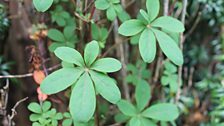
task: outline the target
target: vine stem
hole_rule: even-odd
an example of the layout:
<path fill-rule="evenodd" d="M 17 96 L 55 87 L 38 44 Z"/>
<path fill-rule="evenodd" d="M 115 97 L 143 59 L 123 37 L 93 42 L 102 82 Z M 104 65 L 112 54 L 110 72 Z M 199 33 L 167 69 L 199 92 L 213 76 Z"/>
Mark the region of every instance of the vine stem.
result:
<path fill-rule="evenodd" d="M 178 69 L 178 89 L 176 95 L 175 102 L 177 103 L 179 100 L 181 93 L 181 88 L 182 78 L 182 74 L 183 66 L 181 65 Z M 181 21 L 184 25 L 185 23 L 186 14 L 187 8 L 188 0 L 183 0 L 183 8 L 182 12 Z M 180 48 L 183 53 L 184 40 L 185 41 L 184 33 L 181 33 L 180 36 Z"/>

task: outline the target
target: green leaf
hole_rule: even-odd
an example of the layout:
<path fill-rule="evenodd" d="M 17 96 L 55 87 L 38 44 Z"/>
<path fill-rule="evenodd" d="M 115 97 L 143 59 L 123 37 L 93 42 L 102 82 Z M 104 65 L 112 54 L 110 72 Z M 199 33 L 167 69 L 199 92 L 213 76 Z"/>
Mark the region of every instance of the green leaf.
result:
<path fill-rule="evenodd" d="M 43 115 L 39 114 L 31 114 L 29 117 L 30 121 L 35 122 L 33 121 L 38 121 L 41 117 Z"/>
<path fill-rule="evenodd" d="M 97 41 L 93 41 L 87 44 L 85 49 L 84 52 L 84 59 L 87 66 L 90 66 L 96 59 L 99 53 L 99 46 Z"/>
<path fill-rule="evenodd" d="M 117 113 L 119 114 L 115 115 L 115 121 L 118 123 L 123 123 L 130 119 L 130 117 L 125 115 L 121 113 Z"/>
<path fill-rule="evenodd" d="M 173 64 L 170 62 L 165 62 L 164 66 L 165 66 L 166 71 L 168 71 L 170 73 L 176 73 L 177 71 L 177 67 Z"/>
<path fill-rule="evenodd" d="M 44 103 L 43 101 L 42 108 L 43 112 L 45 112 L 49 110 L 51 106 L 51 103 L 49 101 L 45 101 Z"/>
<path fill-rule="evenodd" d="M 139 34 L 132 36 L 130 41 L 132 45 L 135 45 L 139 43 L 139 41 L 141 34 L 139 32 Z"/>
<path fill-rule="evenodd" d="M 121 94 L 118 87 L 117 86 L 115 81 L 111 78 L 104 74 L 92 71 L 90 71 L 90 74 L 93 81 L 95 85 L 95 87 L 98 93 L 100 93 L 100 95 L 110 102 L 114 104 L 116 104 L 121 98 Z"/>
<path fill-rule="evenodd" d="M 46 94 L 54 94 L 59 92 L 67 88 L 76 82 L 77 80 L 83 72 L 84 71 L 79 68 L 63 68 L 61 69 L 56 71 L 51 74 L 45 78 L 43 82 L 42 81 L 40 88 L 41 86 L 41 91 Z"/>
<path fill-rule="evenodd" d="M 147 81 L 143 80 L 141 80 L 138 84 L 136 88 L 135 96 L 137 104 L 138 109 L 141 111 L 145 108 L 149 101 L 151 97 L 151 90 L 149 84 L 148 85 Z"/>
<path fill-rule="evenodd" d="M 141 122 L 139 118 L 137 117 L 132 117 L 129 123 L 130 125 L 131 126 L 141 126 Z"/>
<path fill-rule="evenodd" d="M 109 8 L 110 6 L 109 2 L 106 0 L 96 0 L 95 3 L 95 7 L 100 10 L 105 10 Z"/>
<path fill-rule="evenodd" d="M 94 87 L 91 79 L 88 74 L 89 73 L 84 73 L 86 74 L 82 75 L 76 84 L 72 91 L 72 92 L 70 100 L 69 109 L 70 107 L 70 112 L 75 122 L 87 122 L 90 120 L 94 113 L 96 105 L 96 99 Z"/>
<path fill-rule="evenodd" d="M 122 66 L 120 62 L 120 61 L 117 60 L 113 58 L 104 58 L 97 60 L 91 67 L 91 69 L 101 72 L 105 72 L 109 73 L 118 71 L 120 70 Z"/>
<path fill-rule="evenodd" d="M 173 39 L 171 38 L 165 33 L 161 31 L 154 29 L 153 28 L 153 32 L 154 32 L 159 43 L 159 45 L 161 48 L 164 54 L 175 64 L 179 66 L 183 64 L 184 61 L 183 56 L 183 55 L 180 49 Z"/>
<path fill-rule="evenodd" d="M 122 22 L 126 21 L 130 19 L 130 15 L 124 10 L 119 13 L 117 15 L 120 21 Z"/>
<path fill-rule="evenodd" d="M 162 85 L 165 86 L 169 84 L 169 77 L 165 76 L 162 76 L 161 81 Z"/>
<path fill-rule="evenodd" d="M 159 0 L 147 0 L 146 2 L 146 6 L 147 10 L 150 20 L 151 21 L 152 21 L 158 16 L 160 8 L 160 4 Z"/>
<path fill-rule="evenodd" d="M 74 33 L 75 27 L 73 26 L 66 26 L 63 31 L 64 35 L 67 40 L 71 39 L 75 34 Z"/>
<path fill-rule="evenodd" d="M 113 4 L 117 4 L 120 3 L 120 0 L 110 0 Z"/>
<path fill-rule="evenodd" d="M 28 109 L 32 112 L 37 113 L 42 113 L 42 110 L 40 105 L 34 102 L 33 102 L 28 105 Z"/>
<path fill-rule="evenodd" d="M 152 106 L 145 110 L 142 114 L 143 116 L 149 118 L 161 121 L 171 121 L 175 120 L 178 116 L 179 114 L 177 106 L 173 104 L 169 103 L 159 103 L 161 104 L 157 104 Z"/>
<path fill-rule="evenodd" d="M 52 52 L 53 52 L 59 47 L 65 46 L 65 43 L 55 43 L 57 42 L 53 43 L 47 48 Z"/>
<path fill-rule="evenodd" d="M 136 106 L 134 106 L 129 102 L 125 100 L 120 100 L 117 104 L 118 107 L 120 111 L 124 114 L 128 116 L 135 116 L 137 113 L 137 109 L 134 107 Z"/>
<path fill-rule="evenodd" d="M 157 126 L 157 124 L 148 119 L 144 118 L 140 118 L 141 122 L 142 125 L 140 126 Z"/>
<path fill-rule="evenodd" d="M 108 8 L 106 12 L 107 18 L 111 21 L 115 20 L 115 19 L 117 15 L 115 9 L 114 10 L 113 6 L 112 6 Z"/>
<path fill-rule="evenodd" d="M 115 10 L 115 12 L 119 14 L 120 13 L 123 11 L 125 11 L 120 4 L 115 4 L 117 5 L 113 5 L 113 7 Z"/>
<path fill-rule="evenodd" d="M 156 20 L 151 23 L 151 26 L 156 27 L 157 27 L 173 32 L 178 32 L 176 33 L 184 32 L 185 29 L 183 23 L 176 19 L 168 16 L 162 16 L 164 17 L 160 17 L 156 19 Z"/>
<path fill-rule="evenodd" d="M 65 119 L 64 121 L 63 119 L 62 126 L 72 126 L 72 120 L 70 119 Z"/>
<path fill-rule="evenodd" d="M 76 64 L 76 65 L 80 66 L 84 66 L 84 62 L 82 57 L 80 53 L 74 49 L 69 47 L 60 47 L 58 48 L 54 51 L 55 55 L 63 61 L 70 63 Z"/>
<path fill-rule="evenodd" d="M 53 4 L 53 0 L 33 0 L 33 3 L 35 7 L 37 10 L 37 11 L 44 12 L 48 10 L 51 6 Z"/>
<path fill-rule="evenodd" d="M 170 78 L 170 84 L 169 82 L 171 92 L 177 92 L 178 88 L 178 75 L 174 74 L 175 75 L 171 75 Z"/>
<path fill-rule="evenodd" d="M 150 23 L 149 15 L 144 11 L 146 10 L 140 9 L 140 13 L 145 20 L 149 22 L 147 23 Z"/>
<path fill-rule="evenodd" d="M 65 42 L 66 41 L 63 34 L 58 30 L 56 29 L 50 29 L 48 32 L 48 37 L 53 40 L 59 42 Z"/>
<path fill-rule="evenodd" d="M 150 29 L 145 29 L 142 33 L 139 40 L 139 49 L 141 56 L 145 62 L 150 63 L 155 59 L 156 53 L 156 41 L 155 37 L 153 33 Z"/>
<path fill-rule="evenodd" d="M 125 21 L 119 28 L 118 30 L 119 34 L 126 36 L 132 36 L 137 34 L 144 30 L 145 27 L 146 29 L 146 27 L 142 21 L 136 19 L 132 19 L 132 20 Z"/>

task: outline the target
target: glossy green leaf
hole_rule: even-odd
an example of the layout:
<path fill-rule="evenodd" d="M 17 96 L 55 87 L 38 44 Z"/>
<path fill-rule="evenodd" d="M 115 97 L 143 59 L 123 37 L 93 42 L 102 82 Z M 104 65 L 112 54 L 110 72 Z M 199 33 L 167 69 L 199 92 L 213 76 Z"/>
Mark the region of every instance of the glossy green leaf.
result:
<path fill-rule="evenodd" d="M 145 29 L 142 33 L 139 40 L 139 49 L 141 56 L 145 62 L 150 63 L 155 59 L 156 53 L 156 41 L 155 37 L 153 33 L 150 29 Z"/>
<path fill-rule="evenodd" d="M 64 36 L 59 30 L 55 29 L 50 29 L 48 32 L 48 37 L 53 40 L 59 42 L 65 42 L 65 40 Z"/>
<path fill-rule="evenodd" d="M 145 108 L 149 101 L 151 97 L 151 90 L 149 84 L 148 85 L 147 81 L 143 80 L 141 80 L 138 84 L 136 88 L 135 95 L 136 100 L 138 109 L 141 111 Z"/>
<path fill-rule="evenodd" d="M 159 0 L 147 0 L 146 2 L 146 6 L 147 10 L 150 20 L 151 21 L 152 21 L 158 16 L 160 8 L 160 4 Z"/>
<path fill-rule="evenodd" d="M 84 61 L 80 53 L 74 49 L 73 48 L 65 47 L 60 47 L 58 48 L 54 51 L 55 55 L 63 61 L 70 63 L 76 64 L 76 65 L 80 66 L 84 66 Z"/>
<path fill-rule="evenodd" d="M 168 16 L 162 16 L 164 17 L 160 17 L 156 19 L 156 20 L 151 23 L 151 26 L 156 27 L 157 27 L 173 32 L 179 32 L 177 33 L 182 32 L 184 32 L 185 29 L 183 23 L 176 19 Z"/>
<path fill-rule="evenodd" d="M 172 38 L 170 37 L 165 33 L 161 31 L 154 29 L 153 28 L 153 32 L 154 32 L 159 43 L 159 45 L 163 52 L 174 64 L 179 65 L 179 66 L 183 64 L 184 61 L 182 52 L 178 46 Z"/>
<path fill-rule="evenodd" d="M 76 82 L 77 80 L 83 72 L 84 71 L 79 68 L 63 68 L 61 69 L 56 71 L 51 74 L 45 78 L 43 82 L 42 81 L 40 88 L 41 86 L 41 91 L 46 94 L 54 94 L 66 89 L 67 88 Z"/>
<path fill-rule="evenodd" d="M 96 105 L 96 99 L 94 87 L 91 79 L 88 74 L 89 73 L 84 73 L 77 82 L 75 86 L 72 91 L 69 105 L 70 111 L 71 114 L 74 120 L 74 121 L 79 122 L 87 122 L 90 120 L 94 113 Z"/>
<path fill-rule="evenodd" d="M 104 58 L 100 59 L 93 63 L 93 66 L 92 64 L 91 69 L 101 72 L 105 72 L 109 73 L 118 71 L 120 70 L 122 66 L 120 62 L 120 61 L 117 60 L 113 58 Z"/>
<path fill-rule="evenodd" d="M 106 12 L 107 18 L 111 21 L 115 20 L 115 19 L 117 15 L 115 10 L 113 6 L 112 6 L 108 8 Z"/>
<path fill-rule="evenodd" d="M 135 116 L 137 113 L 137 109 L 134 107 L 136 106 L 134 106 L 129 102 L 125 100 L 120 100 L 117 104 L 118 107 L 120 111 L 124 114 L 128 116 Z"/>
<path fill-rule="evenodd" d="M 51 6 L 53 4 L 53 0 L 33 0 L 33 3 L 35 7 L 37 10 L 37 11 L 44 12 L 48 10 Z"/>
<path fill-rule="evenodd" d="M 121 98 L 121 94 L 118 87 L 117 86 L 115 81 L 111 78 L 104 74 L 92 71 L 90 71 L 90 74 L 93 81 L 95 85 L 95 87 L 98 93 L 108 101 L 114 104 L 116 104 Z"/>
<path fill-rule="evenodd" d="M 96 59 L 99 53 L 99 46 L 97 41 L 93 41 L 89 43 L 88 43 L 85 48 L 84 53 L 84 59 L 87 66 L 90 66 Z"/>
<path fill-rule="evenodd" d="M 132 36 L 137 34 L 144 30 L 145 27 L 146 29 L 146 27 L 142 21 L 136 19 L 133 19 L 126 21 L 120 26 L 118 30 L 119 34 L 126 36 Z"/>
<path fill-rule="evenodd" d="M 95 3 L 95 7 L 100 10 L 105 10 L 109 8 L 110 6 L 109 2 L 106 0 L 96 0 Z"/>
<path fill-rule="evenodd" d="M 177 106 L 173 104 L 169 103 L 159 103 L 161 104 L 157 104 L 152 106 L 145 110 L 142 114 L 145 118 L 146 117 L 156 120 L 163 121 L 172 121 L 176 119 L 179 115 L 179 112 Z"/>

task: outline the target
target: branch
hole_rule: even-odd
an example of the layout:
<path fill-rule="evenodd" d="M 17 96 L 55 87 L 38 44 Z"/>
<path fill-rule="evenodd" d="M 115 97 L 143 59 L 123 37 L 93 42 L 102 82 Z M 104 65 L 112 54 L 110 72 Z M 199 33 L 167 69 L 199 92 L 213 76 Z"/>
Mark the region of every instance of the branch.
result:
<path fill-rule="evenodd" d="M 122 43 L 123 40 L 122 39 L 118 34 L 117 32 L 118 30 L 118 19 L 115 19 L 114 24 L 114 29 L 115 43 L 119 45 L 117 49 L 117 55 L 120 59 L 122 64 L 121 74 L 122 78 L 122 85 L 124 92 L 125 97 L 129 102 L 130 100 L 130 91 L 129 87 L 127 83 L 123 78 L 125 78 L 127 75 L 127 71 L 126 67 L 127 57 L 125 54 L 125 50 L 123 45 L 118 43 Z"/>
<path fill-rule="evenodd" d="M 182 81 L 182 72 L 183 66 L 180 66 L 178 70 L 178 89 L 176 95 L 175 102 L 178 102 L 179 99 L 181 94 L 181 86 L 180 88 Z M 184 25 L 185 23 L 185 21 L 187 9 L 188 0 L 183 0 L 183 8 L 182 12 L 181 21 Z M 180 48 L 182 51 L 183 53 L 183 47 L 185 39 L 184 40 L 184 35 L 185 34 L 181 33 L 180 38 Z"/>
<path fill-rule="evenodd" d="M 33 76 L 33 73 L 26 73 L 28 74 L 14 75 L 2 75 L 4 76 L 0 75 L 0 79 L 11 78 L 24 78 Z M 52 71 L 60 67 L 62 65 L 59 64 L 57 65 L 56 65 L 47 69 L 47 71 Z"/>
<path fill-rule="evenodd" d="M 8 115 L 8 125 L 11 126 L 12 125 L 12 121 L 15 115 L 17 114 L 16 109 L 20 104 L 28 99 L 28 97 L 27 97 L 25 98 L 24 98 L 18 101 L 11 110 L 12 111 L 11 115 Z"/>
<path fill-rule="evenodd" d="M 187 38 L 193 33 L 197 26 L 200 21 L 201 17 L 201 14 L 203 13 L 199 12 L 195 21 L 193 25 L 189 31 L 188 31 L 184 37 L 185 38 Z"/>

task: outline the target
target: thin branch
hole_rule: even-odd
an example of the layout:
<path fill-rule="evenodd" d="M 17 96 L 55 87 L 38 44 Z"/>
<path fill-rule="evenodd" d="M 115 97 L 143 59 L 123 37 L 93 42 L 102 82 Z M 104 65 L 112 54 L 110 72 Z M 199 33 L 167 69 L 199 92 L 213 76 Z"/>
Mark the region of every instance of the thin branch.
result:
<path fill-rule="evenodd" d="M 75 16 L 77 17 L 84 22 L 89 23 L 90 21 L 86 19 L 81 16 L 76 12 L 74 12 Z"/>
<path fill-rule="evenodd" d="M 193 25 L 189 31 L 188 31 L 184 37 L 185 38 L 187 38 L 193 33 L 201 19 L 201 14 L 203 13 L 199 12 L 195 21 Z"/>
<path fill-rule="evenodd" d="M 104 57 L 108 55 L 112 50 L 116 49 L 116 47 L 126 42 L 129 42 L 127 41 L 131 38 L 129 38 L 125 40 L 114 44 L 108 49 L 107 50 L 105 53 L 103 53 L 101 57 Z"/>
<path fill-rule="evenodd" d="M 121 44 L 119 44 L 118 48 L 117 49 L 117 56 L 121 58 L 120 59 L 122 64 L 121 74 L 122 78 L 122 84 L 124 92 L 124 95 L 127 100 L 130 101 L 130 91 L 129 87 L 127 83 L 123 78 L 125 78 L 127 75 L 126 66 L 127 68 L 126 64 L 127 58 L 125 54 L 124 56 L 125 49 L 124 51 L 124 46 Z M 123 41 L 122 38 L 118 35 L 117 30 L 118 32 L 118 19 L 115 19 L 114 24 L 114 29 L 115 43 L 123 43 L 121 42 Z"/>
<path fill-rule="evenodd" d="M 136 2 L 136 0 L 132 0 L 124 6 L 125 9 L 132 5 L 132 4 Z"/>
<path fill-rule="evenodd" d="M 89 8 L 94 4 L 94 0 L 92 0 L 90 4 L 85 8 L 83 12 L 86 13 Z"/>
<path fill-rule="evenodd" d="M 181 86 L 180 88 L 182 81 L 182 72 L 183 66 L 180 66 L 178 70 L 178 89 L 176 95 L 175 102 L 178 102 L 179 99 L 181 94 Z M 185 21 L 187 9 L 188 0 L 183 0 L 183 8 L 182 12 L 181 21 L 184 25 L 185 23 Z M 185 34 L 181 33 L 180 38 L 180 48 L 182 51 L 183 53 L 183 47 L 185 38 L 184 40 L 184 35 Z"/>
<path fill-rule="evenodd" d="M 13 121 L 12 121 L 15 115 L 17 115 L 16 109 L 20 104 L 28 99 L 28 97 L 24 98 L 18 101 L 11 110 L 12 111 L 11 115 L 8 115 L 8 122 L 9 126 L 11 126 Z"/>
<path fill-rule="evenodd" d="M 0 79 L 11 78 L 24 78 L 33 76 L 33 73 L 26 73 L 28 74 L 14 75 L 2 75 L 4 76 L 0 75 Z M 47 69 L 47 71 L 52 71 L 60 67 L 62 65 L 59 64 L 57 65 L 56 65 Z"/>

